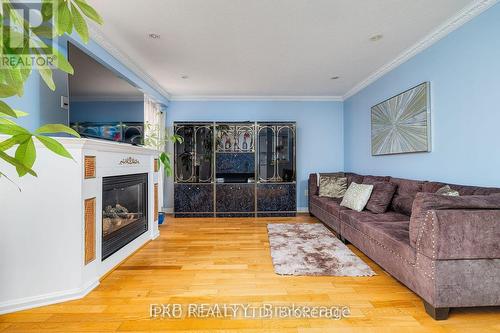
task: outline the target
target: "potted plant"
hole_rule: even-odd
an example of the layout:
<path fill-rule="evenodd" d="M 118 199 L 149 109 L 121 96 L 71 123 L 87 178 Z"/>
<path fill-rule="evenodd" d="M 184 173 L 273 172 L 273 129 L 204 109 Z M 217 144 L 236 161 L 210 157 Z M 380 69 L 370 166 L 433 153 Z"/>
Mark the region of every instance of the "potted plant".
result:
<path fill-rule="evenodd" d="M 74 70 L 65 57 L 52 45 L 55 35 L 71 34 L 75 30 L 85 44 L 89 39 L 89 34 L 86 18 L 100 24 L 104 23 L 101 17 L 85 0 L 43 0 L 39 9 L 42 17 L 42 24 L 34 27 L 17 11 L 16 2 L 9 0 L 2 0 L 0 7 L 0 18 L 2 35 L 0 77 L 0 99 L 16 96 L 22 97 L 24 92 L 24 85 L 33 71 L 38 71 L 45 84 L 53 91 L 56 87 L 53 78 L 53 70 L 57 69 L 72 75 Z M 68 158 L 72 158 L 69 152 L 56 140 L 46 135 L 62 132 L 79 138 L 78 133 L 72 129 L 61 124 L 46 124 L 32 132 L 17 124 L 16 120 L 21 117 L 29 116 L 26 112 L 15 110 L 9 105 L 8 101 L 0 100 L 0 135 L 6 135 L 0 141 L 0 159 L 15 167 L 19 178 L 29 174 L 36 177 L 36 173 L 32 168 L 36 159 L 36 151 L 34 139 L 38 140 L 48 149 L 56 154 Z M 9 178 L 0 169 L 0 177 Z M 14 155 L 8 153 L 9 149 L 15 149 Z M 37 61 L 27 61 L 33 57 Z"/>

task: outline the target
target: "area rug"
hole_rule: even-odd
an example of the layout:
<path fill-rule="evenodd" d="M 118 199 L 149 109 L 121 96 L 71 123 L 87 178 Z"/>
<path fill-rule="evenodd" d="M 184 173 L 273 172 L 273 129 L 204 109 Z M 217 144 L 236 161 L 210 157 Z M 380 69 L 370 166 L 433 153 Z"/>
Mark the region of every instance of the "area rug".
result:
<path fill-rule="evenodd" d="M 325 276 L 371 276 L 376 275 L 371 268 L 358 257 L 344 244 L 325 227 L 321 224 L 267 224 L 272 258 L 275 272 L 281 275 L 302 275 Z"/>

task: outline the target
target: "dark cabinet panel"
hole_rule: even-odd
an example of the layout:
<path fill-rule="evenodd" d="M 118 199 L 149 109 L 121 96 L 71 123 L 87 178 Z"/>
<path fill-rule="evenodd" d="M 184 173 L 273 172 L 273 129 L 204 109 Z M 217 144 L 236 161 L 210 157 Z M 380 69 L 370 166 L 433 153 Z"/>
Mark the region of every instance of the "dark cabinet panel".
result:
<path fill-rule="evenodd" d="M 174 210 L 175 214 L 182 213 L 213 213 L 214 209 L 214 195 L 213 184 L 174 184 Z"/>
<path fill-rule="evenodd" d="M 181 142 L 176 142 L 174 146 L 174 156 L 175 160 L 174 164 L 175 182 L 196 183 L 207 183 L 213 181 L 213 124 L 208 123 L 188 124 L 175 124 L 175 133 L 183 138 Z"/>
<path fill-rule="evenodd" d="M 259 123 L 257 133 L 257 166 L 258 180 L 261 182 L 285 182 L 290 183 L 296 181 L 296 153 L 295 149 L 296 141 L 296 128 L 294 123 Z"/>
<path fill-rule="evenodd" d="M 296 212 L 296 184 L 257 184 L 257 211 L 262 212 Z"/>
<path fill-rule="evenodd" d="M 255 210 L 255 184 L 216 184 L 216 213 L 253 213 Z"/>
<path fill-rule="evenodd" d="M 216 174 L 225 173 L 248 173 L 255 174 L 255 157 L 254 153 L 216 153 Z"/>

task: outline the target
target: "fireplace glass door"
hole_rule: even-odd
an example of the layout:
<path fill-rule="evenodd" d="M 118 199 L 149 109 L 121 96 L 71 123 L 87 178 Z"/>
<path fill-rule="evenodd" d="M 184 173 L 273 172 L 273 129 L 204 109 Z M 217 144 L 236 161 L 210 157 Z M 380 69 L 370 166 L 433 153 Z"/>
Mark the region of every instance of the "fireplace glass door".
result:
<path fill-rule="evenodd" d="M 136 174 L 132 175 L 108 177 L 103 179 L 102 220 L 102 261 L 114 253 L 146 231 L 148 227 L 147 218 L 147 174 Z"/>

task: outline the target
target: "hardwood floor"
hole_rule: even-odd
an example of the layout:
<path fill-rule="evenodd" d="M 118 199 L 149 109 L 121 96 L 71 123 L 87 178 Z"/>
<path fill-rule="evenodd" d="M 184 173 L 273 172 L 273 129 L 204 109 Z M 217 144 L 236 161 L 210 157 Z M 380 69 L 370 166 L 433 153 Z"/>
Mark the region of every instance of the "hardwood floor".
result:
<path fill-rule="evenodd" d="M 285 277 L 274 274 L 269 250 L 266 225 L 270 222 L 313 223 L 318 221 L 305 214 L 294 218 L 176 219 L 168 216 L 166 223 L 160 227 L 161 237 L 149 243 L 123 263 L 103 280 L 100 286 L 83 299 L 0 316 L 0 332 L 176 332 L 289 332 L 312 333 L 337 332 L 500 332 L 500 309 L 494 308 L 452 310 L 448 320 L 439 322 L 433 320 L 425 313 L 421 300 L 413 293 L 383 271 L 369 259 L 350 245 L 351 249 L 373 268 L 378 275 L 373 277 Z M 201 319 L 197 318 L 181 319 L 150 319 L 149 310 L 152 303 L 178 303 L 186 305 L 190 303 L 248 303 L 255 304 L 270 303 L 284 305 L 348 305 L 351 309 L 351 317 L 342 320 L 320 319 Z"/>

